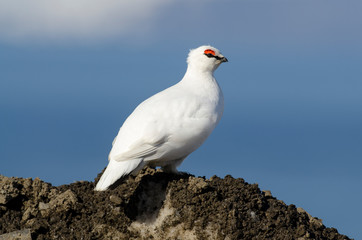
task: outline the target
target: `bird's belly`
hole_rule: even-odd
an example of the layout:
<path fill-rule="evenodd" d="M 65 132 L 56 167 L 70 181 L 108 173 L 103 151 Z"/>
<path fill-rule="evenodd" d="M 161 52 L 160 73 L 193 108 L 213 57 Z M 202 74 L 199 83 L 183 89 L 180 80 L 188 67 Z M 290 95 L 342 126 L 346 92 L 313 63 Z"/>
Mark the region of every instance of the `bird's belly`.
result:
<path fill-rule="evenodd" d="M 164 162 L 176 160 L 187 156 L 201 146 L 202 144 L 207 138 L 215 127 L 216 124 L 214 119 L 206 118 L 201 119 L 190 119 L 182 121 L 182 125 L 178 126 L 176 131 L 173 132 L 162 146 L 160 146 L 155 155 L 150 157 L 150 159 L 144 159 L 151 161 Z M 159 163 L 158 166 L 162 166 Z"/>

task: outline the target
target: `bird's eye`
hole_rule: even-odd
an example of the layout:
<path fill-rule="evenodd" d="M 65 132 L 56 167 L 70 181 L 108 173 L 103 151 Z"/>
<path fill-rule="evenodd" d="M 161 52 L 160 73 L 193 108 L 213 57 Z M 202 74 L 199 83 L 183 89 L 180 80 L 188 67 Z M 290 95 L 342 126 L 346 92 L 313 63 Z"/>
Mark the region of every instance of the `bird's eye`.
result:
<path fill-rule="evenodd" d="M 215 51 L 214 51 L 210 49 L 206 49 L 204 52 L 205 55 L 210 55 L 215 56 Z"/>

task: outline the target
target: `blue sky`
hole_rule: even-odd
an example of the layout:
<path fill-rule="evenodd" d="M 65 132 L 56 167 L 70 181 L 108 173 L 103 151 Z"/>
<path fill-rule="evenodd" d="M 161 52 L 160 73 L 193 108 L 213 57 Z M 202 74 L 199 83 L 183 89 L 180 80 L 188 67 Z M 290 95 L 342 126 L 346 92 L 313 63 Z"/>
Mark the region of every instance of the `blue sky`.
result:
<path fill-rule="evenodd" d="M 8 176 L 38 177 L 55 185 L 70 183 L 79 180 L 92 180 L 106 165 L 111 143 L 123 121 L 141 101 L 180 80 L 186 69 L 186 58 L 189 50 L 203 44 L 213 44 L 230 60 L 214 73 L 225 94 L 225 111 L 222 121 L 204 145 L 185 160 L 179 169 L 199 176 L 226 175 L 243 178 L 250 183 L 258 183 L 261 189 L 268 189 L 278 198 L 307 210 L 312 215 L 323 219 L 325 225 L 357 239 L 362 238 L 361 222 L 362 180 L 362 44 L 362 1 L 266 0 L 177 2 L 140 0 L 130 3 L 123 1 L 65 1 L 49 5 L 45 0 L 35 0 L 30 6 L 26 0 L 0 1 L 0 104 L 1 116 L 0 133 L 1 174 Z"/>

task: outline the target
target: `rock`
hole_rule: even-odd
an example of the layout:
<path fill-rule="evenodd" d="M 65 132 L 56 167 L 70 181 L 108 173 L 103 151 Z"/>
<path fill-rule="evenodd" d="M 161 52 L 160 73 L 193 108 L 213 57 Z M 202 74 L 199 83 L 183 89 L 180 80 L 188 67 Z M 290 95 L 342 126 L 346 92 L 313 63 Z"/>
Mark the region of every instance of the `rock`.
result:
<path fill-rule="evenodd" d="M 92 230 L 92 235 L 93 233 L 96 238 L 107 240 L 120 240 L 129 239 L 123 233 L 119 231 L 114 227 L 108 225 L 102 224 L 98 224 L 100 225 L 96 225 Z"/>
<path fill-rule="evenodd" d="M 6 205 L 7 204 L 13 199 L 19 196 L 20 193 L 19 186 L 16 181 L 13 181 L 13 178 L 10 178 L 0 175 L 0 204 Z"/>
<path fill-rule="evenodd" d="M 312 217 L 310 220 L 310 224 L 311 223 L 317 226 L 318 227 L 322 227 L 323 226 L 322 219 L 320 219 Z"/>
<path fill-rule="evenodd" d="M 208 186 L 207 182 L 202 178 L 189 177 L 188 184 L 188 188 L 195 193 L 199 193 L 206 189 Z"/>
<path fill-rule="evenodd" d="M 307 215 L 310 220 L 312 217 L 311 215 L 302 208 L 300 207 L 298 207 L 297 210 L 298 213 L 303 213 Z"/>
<path fill-rule="evenodd" d="M 122 203 L 122 199 L 115 195 L 112 195 L 108 198 L 110 198 L 110 201 L 117 205 L 120 205 Z"/>
<path fill-rule="evenodd" d="M 48 205 L 48 209 L 52 211 L 59 212 L 65 211 L 69 211 L 77 202 L 77 197 L 74 192 L 73 193 L 70 189 L 66 191 L 57 196 L 56 198 L 51 200 Z"/>
<path fill-rule="evenodd" d="M 42 202 L 40 202 L 39 204 L 39 208 L 38 206 L 39 210 L 45 210 L 49 209 L 49 204 Z"/>
<path fill-rule="evenodd" d="M 32 240 L 31 236 L 31 232 L 30 229 L 24 229 L 22 230 L 16 231 L 9 233 L 0 235 L 0 240 Z"/>
<path fill-rule="evenodd" d="M 0 175 L 0 234 L 6 234 L 21 229 L 27 229 L 35 239 L 188 239 L 305 239 L 348 240 L 348 237 L 338 233 L 336 229 L 325 227 L 320 219 L 313 217 L 301 208 L 297 208 L 293 205 L 288 205 L 272 196 L 270 191 L 261 191 L 256 184 L 249 184 L 242 179 L 236 179 L 228 175 L 223 179 L 216 176 L 207 179 L 186 174 L 177 175 L 165 173 L 158 169 L 145 168 L 137 177 L 129 177 L 122 180 L 116 189 L 103 192 L 94 192 L 95 183 L 82 181 L 56 187 L 37 179 L 8 178 Z"/>
<path fill-rule="evenodd" d="M 269 190 L 265 190 L 261 191 L 263 192 L 265 197 L 272 197 L 271 191 Z"/>
<path fill-rule="evenodd" d="M 37 215 L 37 213 L 36 209 L 32 207 L 28 207 L 24 212 L 21 220 L 23 221 L 21 222 L 24 222 L 28 220 Z"/>

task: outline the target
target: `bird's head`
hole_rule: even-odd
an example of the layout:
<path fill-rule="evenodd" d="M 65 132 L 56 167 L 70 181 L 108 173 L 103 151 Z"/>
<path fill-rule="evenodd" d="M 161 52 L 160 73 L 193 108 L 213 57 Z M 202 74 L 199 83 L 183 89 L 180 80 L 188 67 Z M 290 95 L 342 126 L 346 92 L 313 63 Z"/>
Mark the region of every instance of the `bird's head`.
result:
<path fill-rule="evenodd" d="M 189 67 L 193 68 L 197 68 L 198 70 L 205 71 L 210 71 L 212 72 L 217 69 L 218 66 L 223 62 L 228 62 L 227 58 L 226 58 L 221 54 L 219 50 L 211 46 L 205 45 L 206 46 L 202 46 L 195 49 L 190 50 L 187 60 Z"/>

